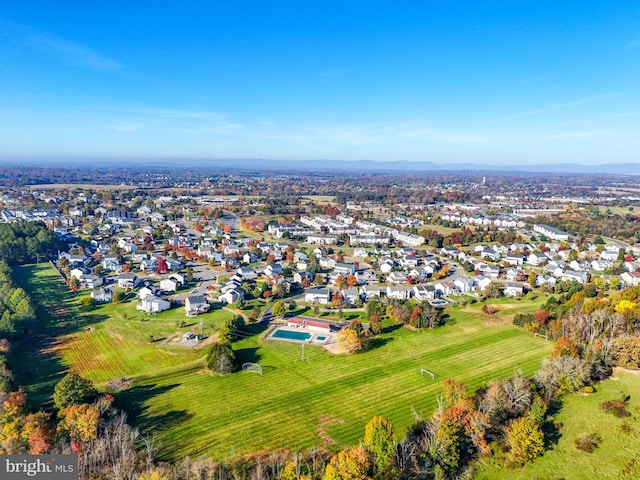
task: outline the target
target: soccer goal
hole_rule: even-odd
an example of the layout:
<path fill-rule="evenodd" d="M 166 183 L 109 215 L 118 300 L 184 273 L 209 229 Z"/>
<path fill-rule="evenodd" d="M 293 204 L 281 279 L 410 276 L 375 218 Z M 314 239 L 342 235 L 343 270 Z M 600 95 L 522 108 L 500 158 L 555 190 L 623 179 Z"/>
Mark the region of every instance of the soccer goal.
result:
<path fill-rule="evenodd" d="M 245 372 L 250 372 L 257 373 L 262 376 L 262 368 L 259 364 L 255 363 L 247 362 L 242 365 L 242 371 Z"/>
<path fill-rule="evenodd" d="M 433 381 L 435 378 L 435 374 L 432 372 L 426 369 L 422 368 L 420 371 L 420 374 L 428 374 L 432 379 Z"/>

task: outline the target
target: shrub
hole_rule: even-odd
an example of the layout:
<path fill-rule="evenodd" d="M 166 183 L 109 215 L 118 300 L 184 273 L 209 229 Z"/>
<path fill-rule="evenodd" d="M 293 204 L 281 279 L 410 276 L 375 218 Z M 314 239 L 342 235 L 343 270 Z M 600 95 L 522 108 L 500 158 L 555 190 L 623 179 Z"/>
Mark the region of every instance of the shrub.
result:
<path fill-rule="evenodd" d="M 602 403 L 601 407 L 606 413 L 610 413 L 619 418 L 627 417 L 632 416 L 626 408 L 626 402 L 622 400 L 611 400 Z"/>
<path fill-rule="evenodd" d="M 588 453 L 592 453 L 594 449 L 598 446 L 602 439 L 600 435 L 596 433 L 584 433 L 574 439 L 574 443 L 577 449 Z"/>
<path fill-rule="evenodd" d="M 589 394 L 594 393 L 595 390 L 593 386 L 588 385 L 583 388 L 583 393 Z"/>

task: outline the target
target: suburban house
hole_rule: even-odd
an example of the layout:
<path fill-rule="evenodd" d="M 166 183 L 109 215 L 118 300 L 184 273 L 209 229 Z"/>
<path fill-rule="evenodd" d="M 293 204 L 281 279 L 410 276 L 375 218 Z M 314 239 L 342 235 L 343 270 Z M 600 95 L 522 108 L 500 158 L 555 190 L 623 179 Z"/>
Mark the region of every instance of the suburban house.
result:
<path fill-rule="evenodd" d="M 160 281 L 159 287 L 161 291 L 168 292 L 174 292 L 177 290 L 178 284 L 174 279 L 167 278 Z"/>
<path fill-rule="evenodd" d="M 473 279 L 466 277 L 460 277 L 453 281 L 454 285 L 458 288 L 460 292 L 467 292 L 471 291 L 475 289 L 475 282 Z"/>
<path fill-rule="evenodd" d="M 114 272 L 119 271 L 121 268 L 120 262 L 117 255 L 113 254 L 103 256 L 102 265 L 105 271 Z"/>
<path fill-rule="evenodd" d="M 178 285 L 183 285 L 187 282 L 187 278 L 186 274 L 176 272 L 171 274 L 168 278 L 177 282 Z"/>
<path fill-rule="evenodd" d="M 157 270 L 158 266 L 158 262 L 156 258 L 146 258 L 141 261 L 140 266 L 140 271 L 151 272 Z"/>
<path fill-rule="evenodd" d="M 347 276 L 355 274 L 356 269 L 354 265 L 353 264 L 341 263 L 336 263 L 334 268 L 333 271 L 346 277 Z"/>
<path fill-rule="evenodd" d="M 117 282 L 119 287 L 126 290 L 135 288 L 139 284 L 140 280 L 138 276 L 134 273 L 125 273 L 118 276 Z"/>
<path fill-rule="evenodd" d="M 531 253 L 527 258 L 527 263 L 532 264 L 530 265 L 538 266 L 543 264 L 549 261 L 549 257 L 547 257 L 544 253 L 534 252 L 536 253 Z"/>
<path fill-rule="evenodd" d="M 183 266 L 183 264 L 178 260 L 170 257 L 165 259 L 167 266 L 168 270 L 180 270 Z"/>
<path fill-rule="evenodd" d="M 561 276 L 561 280 L 570 280 L 568 281 L 574 280 L 582 284 L 586 283 L 587 279 L 587 272 L 582 271 L 578 272 L 579 271 L 565 270 Z"/>
<path fill-rule="evenodd" d="M 520 266 L 524 264 L 525 257 L 523 255 L 512 253 L 507 253 L 503 258 L 503 260 L 511 265 Z"/>
<path fill-rule="evenodd" d="M 550 275 L 548 275 L 540 274 L 536 276 L 536 286 L 543 286 L 547 285 L 550 287 L 555 287 L 557 281 L 555 277 Z"/>
<path fill-rule="evenodd" d="M 171 305 L 169 301 L 153 296 L 147 296 L 140 301 L 136 306 L 137 310 L 143 311 L 148 314 L 152 314 L 161 312 L 169 309 Z"/>
<path fill-rule="evenodd" d="M 312 282 L 315 276 L 316 275 L 312 272 L 308 271 L 303 271 L 299 272 L 295 272 L 293 275 L 293 281 L 298 283 L 302 283 L 306 278 L 309 282 Z"/>
<path fill-rule="evenodd" d="M 640 285 L 640 272 L 635 271 L 633 272 L 625 272 L 620 275 L 620 279 L 625 287 L 631 287 Z"/>
<path fill-rule="evenodd" d="M 319 259 L 319 264 L 321 268 L 326 269 L 331 269 L 335 268 L 336 264 L 336 261 L 331 258 L 325 257 Z"/>
<path fill-rule="evenodd" d="M 399 285 L 395 286 L 388 286 L 386 289 L 386 297 L 401 300 L 405 300 L 411 298 L 412 288 L 414 287 L 407 285 Z"/>
<path fill-rule="evenodd" d="M 274 278 L 278 275 L 282 275 L 282 265 L 278 263 L 274 263 L 269 265 L 264 269 L 264 275 L 268 277 L 273 279 Z"/>
<path fill-rule="evenodd" d="M 349 288 L 342 290 L 341 294 L 343 295 L 344 301 L 350 305 L 354 305 L 355 304 L 360 300 L 360 296 L 359 291 L 357 288 Z"/>
<path fill-rule="evenodd" d="M 424 282 L 428 280 L 429 278 L 433 273 L 433 271 L 430 272 L 428 269 L 420 267 L 421 268 L 416 268 L 412 269 L 409 273 L 409 276 L 414 278 L 417 282 Z"/>
<path fill-rule="evenodd" d="M 151 297 L 155 296 L 158 290 L 155 286 L 151 285 L 147 285 L 149 286 L 145 286 L 138 291 L 137 294 L 140 299 L 144 299 L 147 297 L 151 296 Z"/>
<path fill-rule="evenodd" d="M 110 288 L 107 287 L 95 290 L 90 293 L 90 297 L 92 298 L 95 303 L 108 303 L 112 302 L 114 290 Z"/>
<path fill-rule="evenodd" d="M 305 302 L 313 304 L 315 303 L 322 304 L 328 304 L 330 300 L 330 291 L 328 288 L 318 287 L 313 288 L 305 290 Z"/>
<path fill-rule="evenodd" d="M 480 290 L 484 290 L 493 282 L 490 278 L 483 275 L 477 275 L 474 280 L 476 284 Z"/>
<path fill-rule="evenodd" d="M 381 294 L 386 294 L 386 288 L 381 286 L 373 285 L 363 285 L 360 289 L 360 293 L 364 300 L 366 301 L 370 300 L 374 298 L 380 298 Z"/>
<path fill-rule="evenodd" d="M 405 283 L 407 283 L 407 276 L 405 273 L 396 271 L 397 272 L 392 272 L 387 276 L 386 281 L 387 283 L 391 283 L 397 285 Z"/>
<path fill-rule="evenodd" d="M 210 308 L 210 305 L 207 301 L 204 295 L 190 295 L 185 298 L 185 304 L 184 308 L 188 316 L 198 315 L 199 314 L 208 312 Z"/>
<path fill-rule="evenodd" d="M 84 288 L 93 289 L 103 285 L 104 281 L 103 277 L 93 274 L 87 274 L 82 276 L 79 280 L 79 284 L 80 288 Z"/>
<path fill-rule="evenodd" d="M 454 282 L 450 281 L 440 281 L 442 282 L 435 283 L 434 287 L 440 294 L 445 296 L 458 294 L 459 291 Z"/>
<path fill-rule="evenodd" d="M 421 301 L 432 300 L 436 298 L 436 288 L 432 285 L 416 285 L 412 287 L 412 291 L 414 298 Z"/>
<path fill-rule="evenodd" d="M 238 275 L 242 277 L 243 280 L 254 280 L 258 277 L 257 273 L 253 267 L 249 266 L 240 266 L 237 271 Z"/>
<path fill-rule="evenodd" d="M 515 282 L 504 282 L 503 287 L 504 285 L 503 295 L 510 297 L 522 296 L 524 293 L 524 287 L 521 283 Z"/>
<path fill-rule="evenodd" d="M 242 301 L 244 298 L 244 291 L 239 287 L 234 288 L 228 288 L 223 291 L 218 297 L 218 301 L 221 303 L 232 304 L 240 299 Z"/>

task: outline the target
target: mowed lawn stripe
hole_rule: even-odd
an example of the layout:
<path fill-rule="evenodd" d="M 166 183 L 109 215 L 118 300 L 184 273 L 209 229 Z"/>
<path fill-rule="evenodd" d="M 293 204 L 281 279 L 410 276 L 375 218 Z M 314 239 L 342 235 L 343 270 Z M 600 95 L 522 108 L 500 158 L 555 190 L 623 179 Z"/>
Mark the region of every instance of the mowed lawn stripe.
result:
<path fill-rule="evenodd" d="M 117 404 L 129 411 L 133 422 L 145 432 L 158 434 L 163 459 L 203 455 L 221 459 L 270 448 L 299 448 L 324 444 L 330 448 L 356 443 L 362 438 L 365 423 L 374 415 L 385 415 L 392 421 L 401 436 L 417 414 L 427 417 L 432 414 L 446 378 L 455 378 L 466 383 L 470 392 L 496 378 L 510 375 L 519 368 L 528 375 L 538 368 L 541 360 L 551 350 L 551 344 L 522 331 L 498 316 L 488 317 L 481 312 L 481 305 L 448 308 L 448 325 L 431 330 L 413 331 L 389 325 L 383 334 L 374 339 L 374 349 L 354 355 L 333 355 L 318 347 L 307 346 L 303 363 L 301 345 L 265 340 L 264 335 L 245 338 L 233 344 L 240 361 L 255 361 L 263 367 L 263 376 L 239 372 L 222 377 L 210 374 L 204 368 L 205 352 L 175 347 L 163 347 L 160 342 L 149 342 L 151 334 L 155 339 L 192 329 L 204 318 L 205 331 L 213 332 L 230 313 L 220 309 L 197 319 L 186 319 L 178 309 L 149 317 L 136 311 L 134 302 L 97 307 L 78 313 L 77 298 L 69 298 L 64 289 L 45 280 L 55 278 L 50 267 L 33 269 L 44 276 L 32 278 L 42 300 L 54 305 L 61 293 L 65 294 L 65 308 L 73 309 L 76 320 L 67 331 L 50 328 L 58 342 L 51 353 L 59 360 L 59 372 L 72 366 L 99 385 L 116 378 L 134 377 L 134 387 L 116 394 Z M 496 305 L 505 312 L 531 311 L 537 307 L 529 302 L 496 301 Z M 436 373 L 435 381 L 419 371 L 422 367 Z M 43 379 L 36 376 L 33 383 L 41 388 Z M 192 324 L 182 326 L 182 319 Z"/>
<path fill-rule="evenodd" d="M 390 334 L 393 341 L 379 348 L 380 352 L 395 343 L 397 355 L 388 355 L 386 362 L 379 362 L 376 350 L 353 356 L 333 356 L 312 348 L 306 349 L 312 363 L 295 362 L 295 357 L 300 357 L 300 347 L 269 341 L 250 339 L 237 343 L 235 348 L 246 348 L 262 343 L 260 363 L 266 371 L 264 377 L 239 373 L 224 377 L 218 377 L 191 373 L 183 384 L 147 401 L 149 415 L 161 422 L 168 406 L 183 405 L 189 419 L 162 433 L 163 442 L 171 442 L 171 447 L 161 453 L 169 458 L 178 452 L 184 454 L 196 450 L 221 459 L 230 453 L 225 450 L 230 443 L 237 453 L 280 447 L 297 448 L 319 444 L 318 431 L 319 417 L 324 415 L 343 423 L 327 426 L 324 430 L 340 444 L 355 443 L 361 438 L 365 422 L 377 413 L 388 416 L 402 432 L 413 419 L 413 411 L 425 416 L 431 414 L 442 391 L 441 381 L 448 377 L 463 379 L 472 390 L 499 376 L 508 376 L 520 368 L 528 375 L 539 367 L 541 358 L 551 349 L 547 343 L 508 325 L 503 327 L 475 328 L 480 336 L 461 339 L 459 335 L 448 335 L 455 340 L 448 349 L 445 342 L 423 343 L 425 332 L 395 331 Z M 420 375 L 419 370 L 426 361 L 426 367 L 438 372 L 438 381 L 434 382 L 426 375 Z M 160 383 L 177 381 L 176 377 L 148 379 Z M 146 420 L 144 427 L 159 426 Z M 401 333 L 402 339 L 392 337 Z M 453 325 L 442 328 L 457 328 Z"/>

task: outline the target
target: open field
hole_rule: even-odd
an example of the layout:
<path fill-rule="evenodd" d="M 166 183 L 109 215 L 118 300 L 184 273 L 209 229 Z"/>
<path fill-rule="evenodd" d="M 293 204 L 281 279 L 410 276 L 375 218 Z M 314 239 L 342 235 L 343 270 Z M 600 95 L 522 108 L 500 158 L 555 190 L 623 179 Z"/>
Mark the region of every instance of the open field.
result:
<path fill-rule="evenodd" d="M 124 377 L 134 378 L 132 387 L 116 394 L 116 403 L 130 412 L 132 421 L 144 431 L 158 435 L 161 444 L 160 457 L 167 459 L 204 455 L 220 459 L 269 448 L 300 448 L 322 444 L 328 448 L 357 443 L 362 437 L 365 423 L 374 415 L 386 415 L 395 425 L 401 437 L 416 415 L 430 416 L 442 391 L 442 381 L 450 377 L 464 381 L 471 392 L 495 377 L 509 376 L 519 368 L 529 375 L 538 368 L 541 360 L 552 348 L 551 344 L 512 326 L 508 320 L 513 311 L 536 309 L 541 299 L 534 301 L 497 300 L 500 312 L 490 318 L 483 317 L 480 305 L 448 308 L 448 324 L 436 329 L 417 332 L 387 324 L 384 333 L 374 340 L 369 351 L 355 355 L 333 355 L 319 347 L 306 347 L 304 363 L 300 345 L 264 340 L 264 327 L 252 326 L 252 335 L 233 344 L 240 361 L 259 362 L 265 375 L 238 372 L 224 377 L 212 375 L 203 370 L 204 351 L 162 346 L 160 342 L 149 343 L 148 334 L 161 336 L 176 331 L 175 318 L 186 318 L 170 310 L 143 322 L 132 304 L 109 305 L 78 313 L 75 297 L 67 294 L 51 266 L 38 265 L 19 268 L 21 283 L 52 312 L 41 325 L 42 334 L 49 342 L 39 343 L 23 353 L 25 359 L 37 353 L 41 358 L 30 377 L 23 371 L 18 377 L 37 398 L 44 399 L 61 373 L 71 365 L 98 384 Z M 228 311 L 212 312 L 209 329 L 213 331 Z M 421 367 L 435 372 L 435 381 L 420 373 Z"/>
<path fill-rule="evenodd" d="M 307 200 L 314 204 L 321 205 L 335 205 L 335 196 L 329 195 L 307 195 L 302 197 L 303 200 Z"/>
<path fill-rule="evenodd" d="M 301 361 L 301 346 L 264 340 L 260 334 L 233 344 L 241 360 L 259 362 L 265 375 L 237 373 L 223 377 L 211 375 L 197 367 L 138 379 L 130 390 L 121 393 L 118 397 L 122 405 L 133 405 L 136 423 L 145 430 L 157 432 L 162 443 L 160 455 L 168 459 L 188 455 L 206 455 L 220 459 L 267 448 L 300 448 L 316 445 L 332 446 L 357 443 L 362 437 L 365 423 L 375 414 L 387 416 L 395 425 L 401 436 L 416 414 L 429 416 L 437 405 L 437 398 L 442 392 L 442 380 L 453 377 L 464 381 L 472 391 L 495 377 L 510 375 L 519 368 L 529 375 L 538 368 L 542 357 L 550 351 L 551 345 L 503 322 L 488 323 L 480 320 L 477 312 L 452 311 L 449 325 L 434 330 L 417 332 L 391 326 L 375 341 L 372 350 L 356 355 L 335 356 L 318 347 L 305 348 L 305 362 Z M 423 367 L 436 373 L 436 382 L 419 372 Z"/>
<path fill-rule="evenodd" d="M 513 470 L 501 468 L 492 462 L 480 463 L 479 473 L 475 476 L 479 480 L 493 480 L 542 479 L 553 480 L 618 479 L 622 480 L 640 478 L 640 465 L 637 461 L 640 450 L 640 374 L 636 372 L 616 371 L 612 378 L 596 385 L 597 392 L 588 395 L 578 394 L 564 397 L 562 408 L 553 421 L 562 425 L 558 442 L 539 459 L 521 469 Z M 625 418 L 618 418 L 603 411 L 599 405 L 603 402 L 620 398 L 629 395 L 628 410 L 632 416 Z M 598 433 L 602 438 L 600 446 L 591 453 L 582 452 L 574 447 L 574 439 L 583 433 Z M 628 433 L 623 433 L 620 427 L 625 422 L 633 429 Z"/>
<path fill-rule="evenodd" d="M 116 378 L 137 376 L 167 368 L 182 367 L 192 362 L 201 360 L 204 354 L 201 350 L 179 347 L 163 346 L 163 340 L 190 330 L 199 332 L 199 321 L 203 321 L 203 335 L 213 335 L 225 319 L 233 317 L 232 313 L 219 309 L 195 318 L 188 318 L 181 307 L 153 315 L 148 315 L 135 309 L 136 301 L 119 304 L 111 304 L 87 308 L 79 306 L 81 295 L 71 294 L 51 264 L 46 263 L 16 268 L 17 279 L 23 288 L 38 302 L 39 333 L 34 341 L 20 345 L 16 373 L 19 382 L 27 387 L 28 393 L 40 402 L 46 401 L 61 373 L 72 367 L 81 374 L 99 385 Z M 34 355 L 41 359 L 36 363 L 28 361 Z M 150 336 L 154 336 L 154 341 L 150 343 Z"/>

